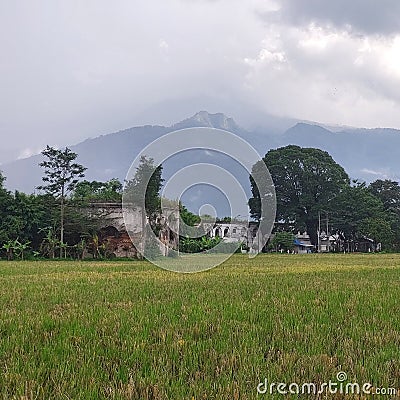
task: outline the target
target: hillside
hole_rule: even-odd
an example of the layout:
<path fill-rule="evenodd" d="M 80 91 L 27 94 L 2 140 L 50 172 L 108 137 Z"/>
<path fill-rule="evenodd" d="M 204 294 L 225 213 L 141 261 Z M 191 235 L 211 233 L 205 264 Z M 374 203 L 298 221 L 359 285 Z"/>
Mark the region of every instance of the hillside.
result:
<path fill-rule="evenodd" d="M 272 133 L 268 128 L 249 131 L 239 126 L 233 119 L 221 113 L 211 114 L 205 111 L 200 111 L 191 117 L 170 126 L 140 126 L 86 140 L 70 147 L 79 155 L 79 162 L 88 167 L 86 179 L 106 180 L 116 177 L 123 181 L 131 163 L 136 156 L 145 146 L 164 134 L 175 130 L 193 127 L 208 127 L 228 130 L 242 137 L 255 147 L 263 156 L 269 149 L 284 146 L 288 144 L 295 144 L 305 147 L 316 147 L 328 151 L 347 171 L 351 177 L 369 181 L 382 178 L 400 179 L 400 160 L 398 156 L 398 149 L 400 145 L 400 131 L 393 129 L 361 129 L 347 128 L 331 130 L 316 124 L 299 122 L 281 134 Z M 6 163 L 0 167 L 7 178 L 6 184 L 9 189 L 31 193 L 41 182 L 42 172 L 38 165 L 41 159 L 40 154 L 28 158 Z M 197 162 L 204 162 L 205 158 L 198 154 L 191 154 L 176 159 L 165 166 L 164 172 L 167 177 L 182 166 Z M 230 170 L 237 168 L 233 160 L 223 160 L 220 165 Z M 249 194 L 248 177 L 243 174 L 238 178 Z M 195 201 L 188 199 L 195 208 L 202 202 L 201 197 Z"/>

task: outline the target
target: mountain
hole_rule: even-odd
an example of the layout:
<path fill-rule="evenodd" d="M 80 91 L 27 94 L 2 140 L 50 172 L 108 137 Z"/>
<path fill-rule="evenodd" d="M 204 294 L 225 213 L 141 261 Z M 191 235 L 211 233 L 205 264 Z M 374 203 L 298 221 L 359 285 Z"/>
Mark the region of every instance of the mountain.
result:
<path fill-rule="evenodd" d="M 182 121 L 188 116 L 196 114 L 207 103 L 207 110 L 210 114 L 219 113 L 222 109 L 228 115 L 233 116 L 238 125 L 252 132 L 262 133 L 267 132 L 277 134 L 281 134 L 296 123 L 298 119 L 282 116 L 272 115 L 267 112 L 262 104 L 258 104 L 250 103 L 242 99 L 233 101 L 232 98 L 226 98 L 222 95 L 216 97 L 214 96 L 201 95 L 177 99 L 169 98 L 161 102 L 155 103 L 143 110 L 136 110 L 132 115 L 132 120 L 136 121 L 136 125 L 157 124 L 157 125 L 170 126 L 178 121 Z"/>
<path fill-rule="evenodd" d="M 108 180 L 115 177 L 123 181 L 132 162 L 145 146 L 165 134 L 180 129 L 195 127 L 207 127 L 227 130 L 245 137 L 248 133 L 236 124 L 234 120 L 221 113 L 211 114 L 205 111 L 200 111 L 191 117 L 169 127 L 148 125 L 136 127 L 86 140 L 76 145 L 69 147 L 80 156 L 76 160 L 87 167 L 86 180 Z M 36 155 L 31 157 L 14 161 L 0 166 L 6 178 L 6 186 L 11 190 L 17 190 L 32 193 L 41 183 L 42 170 L 38 165 L 42 159 L 42 155 Z"/>
<path fill-rule="evenodd" d="M 87 167 L 86 180 L 108 180 L 115 177 L 123 181 L 132 162 L 145 146 L 168 132 L 191 127 L 208 127 L 222 129 L 235 133 L 250 143 L 263 156 L 269 149 L 294 144 L 304 147 L 315 147 L 328 151 L 337 162 L 343 166 L 352 178 L 357 178 L 368 182 L 380 178 L 400 179 L 400 158 L 397 153 L 400 146 L 400 130 L 382 128 L 372 129 L 360 129 L 349 127 L 338 127 L 330 128 L 319 124 L 294 121 L 292 127 L 278 134 L 274 129 L 245 129 L 238 125 L 235 120 L 221 113 L 212 114 L 205 111 L 200 111 L 190 117 L 170 126 L 150 125 L 136 127 L 86 140 L 70 148 L 79 155 L 78 161 Z M 41 154 L 15 161 L 0 166 L 7 179 L 6 183 L 9 190 L 18 190 L 30 193 L 41 183 L 42 171 L 38 165 L 42 158 Z M 210 162 L 210 157 L 203 152 L 188 153 L 170 160 L 164 166 L 164 173 L 167 178 L 176 171 L 196 162 Z M 248 175 L 240 172 L 235 160 L 219 158 L 218 165 L 238 173 L 238 180 L 245 189 L 246 194 L 250 194 Z M 201 193 L 187 195 L 188 206 L 194 211 L 211 196 L 211 189 L 206 189 Z"/>
<path fill-rule="evenodd" d="M 340 164 L 345 168 L 351 178 L 363 180 L 369 182 L 379 179 L 389 179 L 400 180 L 400 160 L 398 151 L 400 144 L 400 130 L 384 128 L 369 129 L 359 128 L 347 128 L 333 132 L 321 126 L 303 123 L 298 123 L 280 136 L 278 146 L 285 146 L 289 144 L 293 144 L 305 147 L 315 147 L 326 151 Z"/>
<path fill-rule="evenodd" d="M 174 130 L 196 127 L 204 127 L 215 128 L 224 130 L 239 134 L 245 131 L 239 127 L 233 119 L 228 117 L 222 113 L 211 114 L 206 111 L 200 111 L 191 117 L 184 120 L 175 124 L 171 128 Z"/>

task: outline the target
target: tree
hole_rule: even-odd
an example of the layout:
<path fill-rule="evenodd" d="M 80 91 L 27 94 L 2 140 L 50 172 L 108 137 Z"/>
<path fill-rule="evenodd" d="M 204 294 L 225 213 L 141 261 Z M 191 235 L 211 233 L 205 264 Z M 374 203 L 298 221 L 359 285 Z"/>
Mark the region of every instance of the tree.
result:
<path fill-rule="evenodd" d="M 64 243 L 64 227 L 65 205 L 66 196 L 75 188 L 80 178 L 84 178 L 84 173 L 87 168 L 75 162 L 77 154 L 73 152 L 67 147 L 63 150 L 59 150 L 48 146 L 41 153 L 47 158 L 39 164 L 44 170 L 44 175 L 42 179 L 45 184 L 37 188 L 43 190 L 47 193 L 52 195 L 60 201 L 60 241 L 61 247 Z M 60 248 L 60 256 L 62 256 L 62 248 Z"/>
<path fill-rule="evenodd" d="M 354 181 L 352 186 L 347 187 L 337 196 L 335 200 L 330 206 L 330 220 L 332 232 L 336 232 L 339 236 L 346 244 L 345 248 L 349 251 L 355 250 L 353 247 L 356 241 L 364 236 L 369 237 L 372 232 L 377 232 L 376 225 L 378 221 L 388 220 L 382 202 L 377 198 L 371 194 L 365 183 Z M 378 239 L 377 235 L 372 239 Z"/>
<path fill-rule="evenodd" d="M 150 226 L 154 233 L 158 235 L 157 218 L 161 211 L 161 204 L 160 191 L 163 183 L 162 174 L 162 165 L 154 166 L 154 160 L 145 156 L 141 156 L 137 169 L 133 178 L 125 184 L 124 195 L 126 201 L 132 203 L 132 205 L 142 208 L 143 206 L 143 196 L 144 198 L 144 209 L 141 210 L 142 220 L 142 247 L 141 254 L 144 255 L 146 240 L 151 240 L 150 235 L 147 234 L 146 223 L 146 216 Z"/>
<path fill-rule="evenodd" d="M 291 225 L 291 229 L 307 230 L 312 244 L 317 245 L 318 218 L 319 212 L 324 211 L 328 206 L 343 189 L 349 186 L 350 180 L 344 169 L 338 164 L 333 159 L 327 152 L 312 148 L 302 148 L 298 146 L 290 145 L 285 147 L 268 151 L 263 160 L 270 172 L 274 183 L 277 203 L 277 219 Z M 248 201 L 252 217 L 260 218 L 260 196 L 266 196 L 269 189 L 266 187 L 261 190 L 257 186 L 253 178 L 260 170 L 260 161 L 254 165 L 250 179 L 253 197 Z"/>
<path fill-rule="evenodd" d="M 292 250 L 294 247 L 294 241 L 295 237 L 292 233 L 288 232 L 277 232 L 273 238 L 271 242 L 271 246 L 277 251 L 282 249 L 283 251 Z"/>
<path fill-rule="evenodd" d="M 77 201 L 88 202 L 121 202 L 122 198 L 122 184 L 119 180 L 115 178 L 105 182 L 97 181 L 89 181 L 85 180 L 77 183 L 73 195 L 73 199 Z"/>
<path fill-rule="evenodd" d="M 10 234 L 10 218 L 11 212 L 10 212 L 12 205 L 13 199 L 11 193 L 3 187 L 6 178 L 5 178 L 0 171 L 0 243 L 4 242 L 11 239 Z"/>
<path fill-rule="evenodd" d="M 201 222 L 201 217 L 191 212 L 180 202 L 179 203 L 179 209 L 180 217 L 185 224 L 191 227 L 193 227 L 197 225 Z"/>
<path fill-rule="evenodd" d="M 385 224 L 390 223 L 390 231 L 386 236 L 385 234 L 386 239 L 382 241 L 385 247 L 394 250 L 399 250 L 400 246 L 400 187 L 399 183 L 391 180 L 377 180 L 370 184 L 368 188 L 371 194 L 372 194 L 382 202 L 386 213 Z M 389 244 L 388 239 L 392 242 Z"/>
<path fill-rule="evenodd" d="M 5 179 L 0 172 L 0 249 L 2 244 L 15 243 L 16 239 L 24 247 L 28 241 L 33 251 L 38 250 L 43 239 L 43 235 L 42 228 L 51 225 L 54 218 L 55 201 L 53 196 L 47 194 L 43 195 L 39 195 L 27 194 L 17 191 L 13 194 L 8 191 L 2 186 Z M 7 249 L 3 247 L 6 252 L 12 251 L 14 254 L 16 249 Z M 21 249 L 25 252 L 28 247 Z"/>
<path fill-rule="evenodd" d="M 43 236 L 40 231 L 43 227 L 51 225 L 55 215 L 55 211 L 56 203 L 53 197 L 49 195 L 28 195 L 24 193 L 16 191 L 14 194 L 9 216 L 10 225 L 9 232 L 12 237 L 19 237 L 22 242 L 30 241 L 33 249 L 38 249 L 43 238 Z"/>
<path fill-rule="evenodd" d="M 133 179 L 126 183 L 125 190 L 128 195 L 129 200 L 135 205 L 142 206 L 141 201 L 145 193 L 145 212 L 151 225 L 155 220 L 156 216 L 161 212 L 161 201 L 159 193 L 161 189 L 163 181 L 162 176 L 162 165 L 156 166 L 155 167 L 153 158 L 147 158 L 146 156 L 142 156 L 133 178 Z"/>
<path fill-rule="evenodd" d="M 381 200 L 386 210 L 395 212 L 400 214 L 400 188 L 399 183 L 391 180 L 377 180 L 369 185 L 369 190 L 373 195 Z"/>
<path fill-rule="evenodd" d="M 360 233 L 374 241 L 375 249 L 380 242 L 383 248 L 390 248 L 393 242 L 394 238 L 394 233 L 391 226 L 390 221 L 381 217 L 374 217 L 370 218 L 367 218 L 362 221 L 360 225 Z"/>
<path fill-rule="evenodd" d="M 216 222 L 221 223 L 225 223 L 230 224 L 232 222 L 232 218 L 228 216 L 226 216 L 222 218 L 218 218 L 217 217 Z"/>
<path fill-rule="evenodd" d="M 181 238 L 179 247 L 182 252 L 189 253 L 195 253 L 209 251 L 221 243 L 222 239 L 219 237 L 210 238 L 206 236 L 203 236 L 199 238 L 191 238 L 189 237 Z M 235 247 L 239 247 L 240 243 L 234 243 Z"/>
<path fill-rule="evenodd" d="M 181 221 L 179 224 L 179 234 L 180 238 L 184 238 L 188 237 L 193 238 L 198 238 L 206 234 L 204 227 L 201 223 L 203 218 L 191 212 L 179 201 L 179 213 Z"/>

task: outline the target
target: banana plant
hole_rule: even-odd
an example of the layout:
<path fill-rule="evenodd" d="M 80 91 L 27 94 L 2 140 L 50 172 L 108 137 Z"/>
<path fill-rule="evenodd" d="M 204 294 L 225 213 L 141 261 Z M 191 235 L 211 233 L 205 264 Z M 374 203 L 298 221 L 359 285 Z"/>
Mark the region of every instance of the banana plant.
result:
<path fill-rule="evenodd" d="M 28 241 L 24 243 L 19 242 L 19 241 L 17 238 L 14 242 L 14 249 L 16 253 L 21 259 L 22 260 L 24 260 L 24 254 L 27 249 L 28 249 L 31 242 L 29 241 Z"/>
<path fill-rule="evenodd" d="M 46 228 L 40 229 L 39 232 L 45 231 L 46 235 L 42 241 L 40 248 L 41 253 L 45 256 L 47 256 L 54 259 L 55 257 L 55 252 L 59 241 L 55 234 L 55 233 L 52 227 L 48 227 Z"/>
<path fill-rule="evenodd" d="M 100 251 L 101 247 L 99 238 L 97 234 L 94 234 L 91 239 L 90 248 L 91 246 L 93 258 L 99 258 L 101 255 Z"/>
<path fill-rule="evenodd" d="M 10 240 L 3 244 L 2 248 L 5 250 L 6 250 L 7 258 L 8 261 L 12 260 L 14 255 L 14 241 L 12 240 Z"/>
<path fill-rule="evenodd" d="M 76 248 L 77 254 L 77 258 L 81 260 L 83 259 L 84 253 L 87 246 L 85 239 L 81 239 L 81 241 L 77 243 L 74 247 Z"/>
<path fill-rule="evenodd" d="M 68 244 L 64 242 L 58 242 L 58 245 L 60 249 L 60 253 L 65 259 L 67 256 L 67 254 Z"/>

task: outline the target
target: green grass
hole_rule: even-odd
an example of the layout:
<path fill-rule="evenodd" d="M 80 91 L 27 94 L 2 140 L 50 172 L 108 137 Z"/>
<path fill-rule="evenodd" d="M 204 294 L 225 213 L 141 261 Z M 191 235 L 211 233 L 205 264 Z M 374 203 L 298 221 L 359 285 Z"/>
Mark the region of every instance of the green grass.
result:
<path fill-rule="evenodd" d="M 368 382 L 381 387 L 400 387 L 400 255 L 263 255 L 251 260 L 240 254 L 213 270 L 197 274 L 177 274 L 159 269 L 146 262 L 0 262 L 0 398 L 5 399 L 230 399 L 271 398 L 257 394 L 256 385 L 265 378 L 270 382 L 323 382 L 334 379 L 338 371 L 345 371 L 351 381 Z"/>

